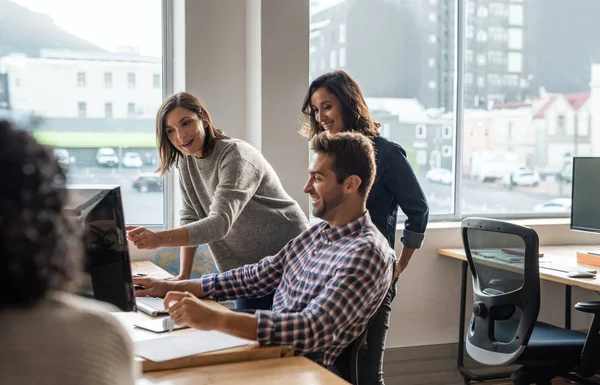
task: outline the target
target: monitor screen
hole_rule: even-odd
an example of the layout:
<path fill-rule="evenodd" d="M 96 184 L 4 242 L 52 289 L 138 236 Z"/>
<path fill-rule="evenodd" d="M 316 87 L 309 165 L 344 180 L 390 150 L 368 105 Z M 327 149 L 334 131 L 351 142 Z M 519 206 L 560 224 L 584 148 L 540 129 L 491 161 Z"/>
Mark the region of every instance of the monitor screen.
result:
<path fill-rule="evenodd" d="M 68 186 L 69 202 L 65 209 L 68 215 L 74 218 L 83 229 L 82 235 L 83 247 L 85 258 L 80 294 L 94 298 L 111 304 L 123 311 L 135 311 L 135 298 L 133 286 L 128 245 L 126 234 L 120 187 L 116 186 L 96 186 Z"/>
<path fill-rule="evenodd" d="M 596 232 L 600 232 L 600 164 L 600 157 L 573 157 L 572 191 L 571 229 L 578 230 Z"/>

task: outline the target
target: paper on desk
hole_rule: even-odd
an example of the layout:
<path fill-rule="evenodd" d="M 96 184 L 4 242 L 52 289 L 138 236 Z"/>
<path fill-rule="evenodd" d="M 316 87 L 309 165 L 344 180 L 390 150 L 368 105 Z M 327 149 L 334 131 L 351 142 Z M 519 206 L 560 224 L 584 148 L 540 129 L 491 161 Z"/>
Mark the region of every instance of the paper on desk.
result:
<path fill-rule="evenodd" d="M 252 341 L 235 337 L 216 331 L 195 331 L 161 338 L 139 341 L 135 342 L 135 353 L 139 356 L 155 362 L 159 362 L 215 351 L 252 344 Z"/>

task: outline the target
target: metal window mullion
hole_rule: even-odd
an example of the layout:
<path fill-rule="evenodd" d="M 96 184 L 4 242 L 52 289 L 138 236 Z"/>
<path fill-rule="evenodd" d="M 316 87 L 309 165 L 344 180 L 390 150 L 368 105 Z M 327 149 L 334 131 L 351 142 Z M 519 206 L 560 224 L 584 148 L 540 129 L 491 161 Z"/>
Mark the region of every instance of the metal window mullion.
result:
<path fill-rule="evenodd" d="M 173 56 L 173 0 L 162 0 L 162 85 L 162 94 L 163 100 L 169 95 L 173 93 L 174 87 Z M 165 176 L 163 181 L 164 185 L 163 192 L 163 216 L 164 228 L 169 229 L 174 227 L 174 211 L 175 207 L 174 198 L 174 190 L 175 186 L 174 179 L 174 171 L 169 171 Z"/>
<path fill-rule="evenodd" d="M 463 128 L 464 116 L 464 69 L 465 33 L 466 18 L 465 7 L 465 0 L 454 0 L 455 4 L 456 14 L 454 26 L 455 37 L 454 46 L 454 69 L 454 79 L 455 99 L 454 103 L 455 119 L 455 124 L 454 147 L 455 151 L 454 168 L 454 220 L 461 220 L 462 216 L 462 153 Z"/>

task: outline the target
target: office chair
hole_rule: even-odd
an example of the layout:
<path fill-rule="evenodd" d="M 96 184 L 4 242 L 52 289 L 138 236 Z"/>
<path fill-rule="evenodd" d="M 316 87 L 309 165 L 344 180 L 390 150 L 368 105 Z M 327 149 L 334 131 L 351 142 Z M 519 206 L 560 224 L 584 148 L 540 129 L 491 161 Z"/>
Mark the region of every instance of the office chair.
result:
<path fill-rule="evenodd" d="M 368 354 L 367 338 L 372 319 L 368 322 L 366 330 L 342 351 L 332 366 L 334 371 L 345 380 L 351 382 L 352 385 L 359 385 L 359 376 L 360 360 L 363 354 Z M 255 314 L 256 310 L 254 309 L 234 309 L 233 311 L 246 313 L 249 314 Z M 373 353 L 379 353 L 381 349 L 374 349 L 369 350 Z"/>
<path fill-rule="evenodd" d="M 596 374 L 600 361 L 600 337 L 598 333 L 600 325 L 600 301 L 579 302 L 574 306 L 577 310 L 595 314 L 587 334 L 554 326 L 537 320 L 540 306 L 540 285 L 538 253 L 539 243 L 538 236 L 533 229 L 497 220 L 481 218 L 468 218 L 462 221 L 462 239 L 472 277 L 474 298 L 472 314 L 466 335 L 466 351 L 474 360 L 487 365 L 498 365 L 517 364 L 522 366 L 510 376 L 514 385 L 527 385 L 533 383 L 540 385 L 550 385 L 552 378 L 559 377 L 585 384 L 596 384 L 585 378 Z"/>

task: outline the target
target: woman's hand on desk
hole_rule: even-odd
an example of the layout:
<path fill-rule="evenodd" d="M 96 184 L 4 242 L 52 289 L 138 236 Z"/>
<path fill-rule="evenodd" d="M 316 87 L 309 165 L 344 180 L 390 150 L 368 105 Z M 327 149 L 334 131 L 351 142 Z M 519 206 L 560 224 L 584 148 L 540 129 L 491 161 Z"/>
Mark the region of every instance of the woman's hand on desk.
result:
<path fill-rule="evenodd" d="M 133 277 L 133 281 L 134 285 L 138 285 L 142 287 L 142 288 L 135 291 L 135 295 L 138 296 L 164 297 L 169 291 L 173 289 L 171 282 L 164 280 L 149 278 Z"/>

